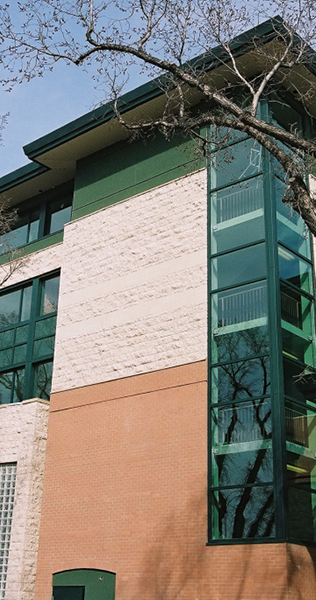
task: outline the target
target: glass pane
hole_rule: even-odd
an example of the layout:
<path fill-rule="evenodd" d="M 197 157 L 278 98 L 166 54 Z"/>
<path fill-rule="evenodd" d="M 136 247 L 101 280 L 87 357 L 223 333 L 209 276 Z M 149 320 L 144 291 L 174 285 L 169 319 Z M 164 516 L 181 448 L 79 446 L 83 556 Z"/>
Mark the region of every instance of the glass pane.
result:
<path fill-rule="evenodd" d="M 289 534 L 292 538 L 304 541 L 315 541 L 316 537 L 316 494 L 303 489 L 292 487 L 288 487 L 289 530 Z"/>
<path fill-rule="evenodd" d="M 14 337 L 14 329 L 9 330 L 0 332 L 0 349 L 6 348 L 10 346 L 12 346 Z"/>
<path fill-rule="evenodd" d="M 286 400 L 285 413 L 286 435 L 286 439 L 291 445 L 293 451 L 293 444 L 301 447 L 310 449 L 314 453 L 316 438 L 316 416 L 315 411 L 309 406 L 302 406 L 294 403 L 289 400 Z M 300 449 L 296 449 L 296 451 L 300 451 Z"/>
<path fill-rule="evenodd" d="M 280 278 L 300 288 L 304 291 L 311 293 L 312 272 L 312 268 L 310 264 L 304 261 L 284 248 L 279 246 L 278 250 L 279 256 L 279 268 Z"/>
<path fill-rule="evenodd" d="M 269 357 L 266 356 L 251 360 L 236 362 L 218 367 L 212 368 L 212 401 L 214 404 L 219 403 L 233 403 L 237 399 L 246 399 L 264 396 L 270 394 L 270 382 Z"/>
<path fill-rule="evenodd" d="M 28 215 L 19 218 L 16 224 L 16 227 L 6 234 L 1 237 L 1 242 L 4 246 L 4 250 L 6 248 L 10 248 L 19 247 L 27 243 L 28 229 Z"/>
<path fill-rule="evenodd" d="M 311 316 L 312 304 L 310 300 L 308 299 L 298 291 L 291 288 L 281 283 L 281 318 L 288 323 L 310 335 L 312 332 L 312 321 Z"/>
<path fill-rule="evenodd" d="M 23 400 L 24 398 L 24 377 L 25 373 L 24 369 L 20 369 L 14 372 L 14 381 L 13 398 L 13 402 L 19 402 Z"/>
<path fill-rule="evenodd" d="M 211 230 L 212 234 L 211 241 L 211 245 L 212 253 L 222 252 L 228 249 L 256 241 L 264 238 L 263 197 L 263 182 L 261 177 L 259 177 L 230 187 L 212 194 L 211 225 Z"/>
<path fill-rule="evenodd" d="M 32 295 L 32 285 L 30 285 L 22 289 L 23 293 L 22 303 L 21 316 L 21 321 L 28 320 L 29 320 L 30 316 L 31 305 Z"/>
<path fill-rule="evenodd" d="M 211 172 L 211 185 L 212 189 L 229 185 L 230 183 L 237 182 L 262 172 L 262 147 L 256 142 L 251 139 L 248 139 L 219 151 L 214 157 Z"/>
<path fill-rule="evenodd" d="M 41 305 L 41 309 L 40 314 L 48 314 L 57 310 L 59 289 L 59 283 L 60 279 L 59 276 L 55 276 L 42 282 L 43 287 L 42 300 Z"/>
<path fill-rule="evenodd" d="M 12 400 L 13 375 L 12 371 L 6 373 L 0 373 L 0 404 L 6 404 L 11 402 Z"/>
<path fill-rule="evenodd" d="M 49 400 L 50 394 L 51 385 L 52 377 L 52 361 L 40 364 L 35 367 L 34 393 L 34 396 L 44 399 Z"/>
<path fill-rule="evenodd" d="M 55 338 L 56 337 L 52 336 L 47 338 L 43 338 L 34 342 L 33 353 L 33 357 L 36 359 L 47 356 L 48 355 L 52 355 L 54 350 L 54 342 Z"/>
<path fill-rule="evenodd" d="M 36 211 L 32 211 L 30 224 L 29 231 L 28 242 L 31 242 L 38 239 L 39 235 L 39 227 L 40 211 L 38 210 L 34 210 Z"/>
<path fill-rule="evenodd" d="M 218 407 L 212 409 L 213 435 L 213 440 L 212 447 L 214 448 L 239 444 L 238 445 L 250 442 L 256 442 L 270 439 L 272 434 L 271 423 L 271 406 L 270 399 L 259 399 L 253 401 L 239 404 L 224 408 Z"/>
<path fill-rule="evenodd" d="M 236 329 L 240 330 L 241 327 L 231 327 L 237 324 L 243 324 L 252 322 L 267 316 L 267 291 L 266 281 L 263 282 L 251 284 L 221 292 L 217 294 L 212 294 L 212 320 L 213 326 L 217 329 L 225 327 L 231 330 Z"/>
<path fill-rule="evenodd" d="M 297 400 L 305 405 L 308 402 L 316 403 L 316 373 L 311 370 L 309 372 L 301 365 L 292 362 L 294 361 L 284 360 L 284 386 L 285 394 L 290 397 Z"/>
<path fill-rule="evenodd" d="M 225 222 L 250 213 L 256 212 L 264 206 L 263 195 L 263 180 L 261 176 L 250 180 L 233 185 L 212 194 L 212 216 L 211 223 L 212 227 Z"/>
<path fill-rule="evenodd" d="M 11 348 L 4 350 L 0 351 L 0 368 L 4 368 L 12 365 L 12 348 Z"/>
<path fill-rule="evenodd" d="M 1 295 L 0 298 L 0 327 L 4 327 L 18 322 L 20 318 L 20 308 L 21 296 L 22 290 L 20 289 L 15 291 Z"/>
<path fill-rule="evenodd" d="M 212 126 L 211 132 L 212 138 L 212 142 L 214 138 L 215 143 L 219 144 L 222 149 L 223 144 L 231 144 L 247 138 L 247 134 L 239 131 L 232 130 L 231 128 Z"/>
<path fill-rule="evenodd" d="M 214 537 L 218 539 L 249 538 L 263 538 L 275 536 L 273 489 L 269 487 L 246 487 L 239 489 L 229 489 L 213 492 L 212 496 L 213 506 L 212 512 Z"/>
<path fill-rule="evenodd" d="M 69 222 L 71 218 L 71 212 L 72 208 L 71 203 L 71 199 L 63 200 L 58 200 L 51 204 L 50 209 L 50 217 L 48 225 L 48 229 L 47 233 L 50 234 L 63 229 L 65 223 Z"/>
<path fill-rule="evenodd" d="M 14 357 L 13 361 L 14 363 L 25 362 L 26 358 L 26 355 L 27 345 L 25 344 L 18 346 L 15 347 L 14 352 Z"/>
<path fill-rule="evenodd" d="M 283 129 L 294 132 L 294 130 L 297 134 L 302 135 L 303 128 L 302 125 L 302 117 L 293 107 L 286 103 L 283 99 L 277 100 L 269 100 L 269 107 L 271 111 L 273 118 Z"/>
<path fill-rule="evenodd" d="M 310 406 L 300 406 L 287 400 L 285 410 L 285 414 L 287 449 L 287 476 L 290 483 L 316 489 L 316 458 L 315 454 L 316 440 L 316 417 L 315 410 L 312 410 Z"/>
<path fill-rule="evenodd" d="M 29 328 L 29 325 L 25 325 L 25 326 L 18 327 L 16 330 L 16 338 L 15 343 L 17 344 L 21 344 L 27 341 Z"/>
<path fill-rule="evenodd" d="M 229 287 L 233 287 L 245 282 L 266 277 L 266 269 L 265 244 L 259 244 L 254 246 L 226 254 L 217 258 L 212 259 L 211 264 L 212 290 L 220 288 Z"/>
<path fill-rule="evenodd" d="M 231 361 L 236 361 L 239 359 L 269 352 L 269 343 L 268 330 L 267 326 L 245 329 L 241 329 L 233 333 L 223 333 L 223 330 L 216 335 L 214 335 L 212 346 L 212 354 L 211 359 L 213 363 L 217 363 Z"/>
<path fill-rule="evenodd" d="M 277 226 L 278 240 L 291 248 L 296 252 L 302 254 L 308 258 L 310 258 L 310 245 L 309 236 L 303 221 L 299 220 L 298 225 L 296 225 L 287 219 L 282 214 L 277 213 Z"/>
<path fill-rule="evenodd" d="M 36 323 L 35 334 L 35 338 L 43 337 L 47 337 L 55 334 L 56 326 L 56 318 L 54 315 L 54 317 L 42 319 Z"/>
<path fill-rule="evenodd" d="M 298 485 L 303 487 L 316 489 L 316 461 L 315 457 L 308 456 L 290 451 L 287 451 L 287 478 L 290 483 L 294 485 Z"/>
<path fill-rule="evenodd" d="M 282 340 L 283 354 L 290 358 L 293 358 L 302 362 L 309 364 L 313 364 L 314 348 L 313 339 L 306 339 L 303 334 L 297 336 L 296 333 L 283 328 L 282 331 Z"/>
<path fill-rule="evenodd" d="M 248 450 L 214 454 L 212 474 L 212 486 L 235 486 L 260 483 L 269 483 L 273 482 L 273 463 L 272 448 L 267 448 L 261 449 L 259 448 L 255 450 Z"/>

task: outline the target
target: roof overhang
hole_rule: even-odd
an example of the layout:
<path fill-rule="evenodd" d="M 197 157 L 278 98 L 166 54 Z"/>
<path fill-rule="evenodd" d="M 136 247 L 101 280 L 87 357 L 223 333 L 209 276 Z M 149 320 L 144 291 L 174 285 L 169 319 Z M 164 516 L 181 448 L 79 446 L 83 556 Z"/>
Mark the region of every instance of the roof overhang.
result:
<path fill-rule="evenodd" d="M 12 204 L 16 204 L 74 178 L 77 161 L 81 159 L 127 138 L 129 132 L 117 119 L 112 101 L 23 147 L 25 154 L 33 162 L 0 179 L 0 193 L 5 195 Z M 284 27 L 281 19 L 276 17 L 235 38 L 232 46 L 238 65 L 246 75 L 253 76 L 260 73 L 261 65 L 257 54 L 253 49 L 253 39 L 257 38 L 265 49 L 263 60 L 266 61 L 269 56 L 273 57 L 282 51 L 282 40 L 278 36 Z M 162 76 L 120 97 L 118 101 L 118 107 L 126 122 L 136 122 L 152 120 L 162 114 L 166 101 L 164 90 L 166 77 Z M 220 46 L 189 62 L 187 67 L 195 69 L 218 90 L 229 81 L 234 85 L 234 76 L 229 67 L 227 55 Z M 305 104 L 311 115 L 316 118 L 316 86 L 315 53 L 311 51 L 312 58 L 308 65 L 301 65 L 288 72 L 286 77 L 282 76 L 282 86 L 295 95 L 298 89 L 305 97 Z M 201 96 L 195 89 L 187 89 L 187 100 L 192 107 L 201 101 Z"/>

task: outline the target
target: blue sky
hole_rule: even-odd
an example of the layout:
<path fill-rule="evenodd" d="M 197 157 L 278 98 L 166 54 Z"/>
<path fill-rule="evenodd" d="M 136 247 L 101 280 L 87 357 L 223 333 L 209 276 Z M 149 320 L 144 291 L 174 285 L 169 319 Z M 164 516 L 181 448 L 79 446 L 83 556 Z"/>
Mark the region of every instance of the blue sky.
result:
<path fill-rule="evenodd" d="M 0 88 L 0 114 L 9 113 L 8 121 L 2 134 L 3 142 L 0 148 L 0 177 L 26 164 L 28 160 L 22 151 L 23 146 L 78 117 L 92 109 L 103 100 L 101 92 L 96 91 L 91 76 L 80 68 L 73 65 L 68 66 L 61 63 L 55 66 L 54 72 L 46 72 L 42 78 L 37 78 L 14 87 L 10 93 Z M 138 82 L 134 80 L 135 88 Z"/>

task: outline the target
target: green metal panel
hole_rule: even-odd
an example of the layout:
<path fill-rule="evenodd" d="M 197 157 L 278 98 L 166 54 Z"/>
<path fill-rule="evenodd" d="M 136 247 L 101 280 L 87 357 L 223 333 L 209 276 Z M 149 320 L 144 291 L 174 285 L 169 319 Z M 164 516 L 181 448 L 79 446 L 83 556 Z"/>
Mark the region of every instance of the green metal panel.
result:
<path fill-rule="evenodd" d="M 202 156 L 196 157 L 196 143 L 192 140 L 184 141 L 183 137 L 177 137 L 168 142 L 161 134 L 156 137 L 147 141 L 141 140 L 131 143 L 125 141 L 87 158 L 82 160 L 79 164 L 76 176 L 72 219 L 77 218 L 114 203 L 145 191 L 203 167 L 206 161 Z"/>
<path fill-rule="evenodd" d="M 53 587 L 58 586 L 84 586 L 85 590 L 84 600 L 115 600 L 115 573 L 95 569 L 76 569 L 53 574 Z M 66 596 L 65 599 L 63 597 L 62 600 L 66 600 Z"/>

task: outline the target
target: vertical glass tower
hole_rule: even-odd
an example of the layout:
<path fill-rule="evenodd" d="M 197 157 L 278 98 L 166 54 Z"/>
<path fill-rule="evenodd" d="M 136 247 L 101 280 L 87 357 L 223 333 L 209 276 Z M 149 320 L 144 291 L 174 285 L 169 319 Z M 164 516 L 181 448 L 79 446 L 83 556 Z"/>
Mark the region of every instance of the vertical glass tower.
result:
<path fill-rule="evenodd" d="M 282 202 L 286 184 L 284 173 L 268 153 L 253 140 L 239 134 L 235 134 L 211 154 L 209 169 L 209 378 L 210 398 L 209 421 L 209 543 L 265 540 L 282 541 L 314 542 L 316 535 L 316 384 L 314 343 L 315 339 L 313 272 L 310 236 L 302 219 L 287 205 Z M 276 114 L 278 109 L 265 103 L 260 107 L 267 119 L 277 118 L 283 126 L 284 117 Z M 302 118 L 290 108 L 284 114 L 302 128 Z"/>

